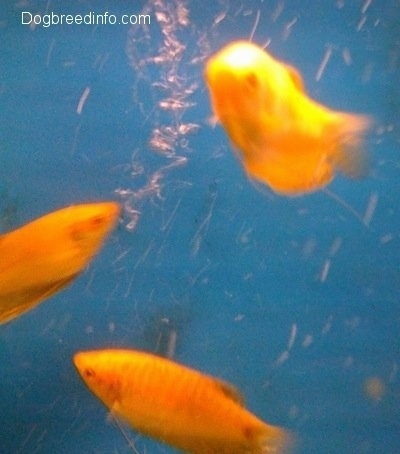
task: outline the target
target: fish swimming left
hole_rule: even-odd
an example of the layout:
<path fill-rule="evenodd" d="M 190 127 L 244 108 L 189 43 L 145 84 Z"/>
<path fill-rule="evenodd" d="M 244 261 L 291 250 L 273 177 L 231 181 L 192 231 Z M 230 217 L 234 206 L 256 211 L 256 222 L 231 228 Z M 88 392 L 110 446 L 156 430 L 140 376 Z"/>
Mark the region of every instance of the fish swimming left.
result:
<path fill-rule="evenodd" d="M 205 75 L 210 94 L 214 114 L 225 129 L 233 146 L 238 153 L 239 157 L 248 176 L 267 185 L 277 193 L 288 196 L 294 196 L 319 190 L 331 182 L 337 172 L 341 172 L 351 177 L 363 176 L 366 168 L 366 154 L 362 144 L 363 136 L 371 123 L 370 117 L 362 115 L 332 110 L 310 98 L 306 93 L 301 75 L 295 68 L 274 58 L 265 50 L 253 43 L 245 41 L 235 41 L 225 47 L 210 58 L 206 64 Z"/>
<path fill-rule="evenodd" d="M 118 219 L 120 211 L 119 205 L 114 202 L 93 203 L 73 205 L 47 214 L 13 231 L 0 235 L 0 324 L 8 322 L 26 312 L 65 287 L 73 281 L 100 249 L 107 235 L 114 227 Z"/>
<path fill-rule="evenodd" d="M 113 415 L 126 421 L 136 430 L 185 452 L 193 454 L 276 454 L 284 452 L 290 446 L 292 438 L 286 430 L 265 423 L 245 408 L 239 392 L 231 385 L 223 381 L 159 356 L 135 350 L 106 349 L 80 352 L 75 354 L 73 361 L 81 377 L 88 387 L 110 410 Z"/>

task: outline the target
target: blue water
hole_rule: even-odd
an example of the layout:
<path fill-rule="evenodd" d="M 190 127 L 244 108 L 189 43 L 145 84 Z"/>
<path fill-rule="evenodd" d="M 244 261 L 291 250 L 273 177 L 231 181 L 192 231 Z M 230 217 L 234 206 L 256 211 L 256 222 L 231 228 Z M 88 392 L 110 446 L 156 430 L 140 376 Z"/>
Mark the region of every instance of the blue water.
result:
<path fill-rule="evenodd" d="M 298 453 L 400 453 L 399 320 L 400 268 L 399 207 L 400 89 L 400 4 L 398 0 L 279 1 L 222 1 L 208 3 L 191 1 L 25 1 L 2 1 L 0 8 L 0 230 L 5 231 L 62 206 L 85 201 L 116 199 L 125 207 L 123 218 L 96 259 L 72 286 L 28 314 L 0 328 L 0 453 L 127 453 L 134 452 L 108 416 L 105 408 L 87 391 L 74 369 L 70 358 L 77 350 L 115 346 L 138 348 L 165 354 L 175 333 L 174 359 L 232 382 L 245 394 L 249 408 L 265 420 L 291 429 L 299 438 Z M 210 127 L 211 108 L 202 75 L 205 58 L 233 39 L 248 38 L 255 23 L 253 41 L 263 44 L 270 41 L 269 51 L 300 68 L 310 95 L 333 108 L 367 113 L 376 119 L 366 142 L 371 158 L 371 174 L 360 182 L 337 177 L 328 190 L 290 200 L 249 182 L 235 157 L 221 127 Z M 21 25 L 21 12 L 68 14 L 138 14 L 145 11 L 151 18 L 151 25 L 69 25 L 45 27 Z M 175 451 L 127 430 L 139 453 L 171 453 Z M 167 36 L 183 46 L 177 58 L 167 57 L 161 42 Z M 155 130 L 167 127 L 173 132 L 162 137 L 168 151 L 149 145 Z M 381 395 L 365 392 L 365 383 L 373 376 L 384 386 Z M 182 100 L 183 109 L 161 109 L 159 102 L 167 98 Z M 326 51 L 332 53 L 323 72 L 316 78 Z M 192 125 L 189 133 L 177 128 Z M 160 23 L 160 12 L 169 20 Z M 165 58 L 156 65 L 153 57 Z"/>

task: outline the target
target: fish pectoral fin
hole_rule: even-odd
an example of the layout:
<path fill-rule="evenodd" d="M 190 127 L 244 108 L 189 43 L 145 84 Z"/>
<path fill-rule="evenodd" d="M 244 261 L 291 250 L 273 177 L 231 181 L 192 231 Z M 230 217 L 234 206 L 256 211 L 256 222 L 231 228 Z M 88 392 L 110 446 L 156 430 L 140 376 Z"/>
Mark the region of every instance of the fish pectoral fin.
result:
<path fill-rule="evenodd" d="M 214 384 L 220 392 L 222 392 L 225 396 L 241 406 L 245 406 L 245 401 L 244 397 L 236 387 L 229 383 L 221 379 L 213 378 L 212 379 L 214 383 Z"/>
<path fill-rule="evenodd" d="M 34 287 L 28 290 L 25 294 L 28 300 L 32 303 L 36 302 L 38 303 L 44 299 L 49 297 L 58 292 L 70 284 L 77 276 L 77 274 L 68 277 L 55 282 L 54 282 L 40 286 Z"/>
<path fill-rule="evenodd" d="M 110 422 L 115 422 L 119 427 L 119 424 L 125 424 L 125 423 L 124 419 L 120 416 L 120 406 L 117 401 L 109 407 L 109 411 L 107 414 L 107 421 Z"/>

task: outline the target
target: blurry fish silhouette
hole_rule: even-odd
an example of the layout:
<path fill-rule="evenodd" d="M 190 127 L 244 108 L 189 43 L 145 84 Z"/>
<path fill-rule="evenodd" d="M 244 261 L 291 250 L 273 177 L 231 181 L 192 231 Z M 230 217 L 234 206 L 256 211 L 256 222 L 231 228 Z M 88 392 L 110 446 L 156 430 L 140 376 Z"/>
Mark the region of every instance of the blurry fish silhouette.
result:
<path fill-rule="evenodd" d="M 115 225 L 119 215 L 120 209 L 118 204 L 113 202 L 104 202 L 70 206 L 53 212 L 35 220 L 15 230 L 0 236 L 0 323 L 5 323 L 19 316 L 62 289 L 72 282 L 99 250 L 106 236 Z"/>
<path fill-rule="evenodd" d="M 246 409 L 239 393 L 234 387 L 227 383 L 184 366 L 167 359 L 143 352 L 131 350 L 106 349 L 75 353 L 74 363 L 80 375 L 88 387 L 110 410 L 113 415 L 123 419 L 140 432 L 189 453 L 196 454 L 257 454 L 280 453 L 289 445 L 290 435 L 283 429 L 266 424 Z"/>
<path fill-rule="evenodd" d="M 309 98 L 305 91 L 301 75 L 296 69 L 275 59 L 264 50 L 251 42 L 237 41 L 223 48 L 206 63 L 205 77 L 209 88 L 214 114 L 224 127 L 234 147 L 240 151 L 239 156 L 246 171 L 249 176 L 269 186 L 277 193 L 293 196 L 314 191 L 322 188 L 330 182 L 338 171 L 352 177 L 359 177 L 365 173 L 365 154 L 362 150 L 362 137 L 370 124 L 370 119 L 365 116 L 331 110 Z"/>

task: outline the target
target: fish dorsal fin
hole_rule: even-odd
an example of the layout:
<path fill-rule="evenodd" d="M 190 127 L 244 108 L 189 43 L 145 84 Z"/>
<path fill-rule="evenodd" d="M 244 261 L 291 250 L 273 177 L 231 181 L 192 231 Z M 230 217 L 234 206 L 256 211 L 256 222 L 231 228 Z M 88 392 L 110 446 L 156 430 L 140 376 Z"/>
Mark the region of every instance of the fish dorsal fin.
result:
<path fill-rule="evenodd" d="M 302 92 L 305 92 L 305 87 L 303 79 L 300 73 L 297 69 L 290 65 L 285 64 L 286 68 L 290 77 L 294 84 L 297 89 Z"/>
<path fill-rule="evenodd" d="M 244 397 L 236 387 L 229 383 L 223 380 L 215 378 L 213 378 L 214 383 L 217 388 L 221 392 L 228 398 L 241 406 L 245 406 L 245 401 Z"/>

